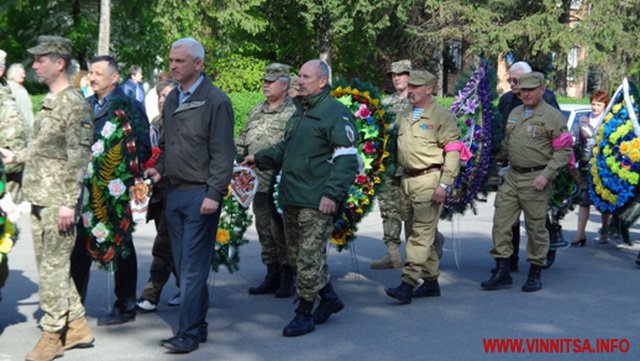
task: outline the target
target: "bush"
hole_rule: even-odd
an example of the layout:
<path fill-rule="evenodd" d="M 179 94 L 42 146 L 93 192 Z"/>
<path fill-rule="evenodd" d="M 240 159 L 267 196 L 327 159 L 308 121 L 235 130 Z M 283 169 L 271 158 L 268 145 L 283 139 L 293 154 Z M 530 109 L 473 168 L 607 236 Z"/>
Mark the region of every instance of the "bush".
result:
<path fill-rule="evenodd" d="M 217 61 L 214 67 L 215 75 L 214 84 L 227 93 L 251 91 L 259 91 L 262 84 L 262 79 L 267 62 L 265 61 L 250 57 L 244 57 L 238 56 L 233 58 L 222 58 Z"/>
<path fill-rule="evenodd" d="M 263 102 L 265 99 L 261 92 L 255 92 L 245 91 L 243 92 L 238 92 L 228 93 L 228 95 L 231 100 L 234 113 L 235 122 L 234 127 L 234 134 L 236 137 L 245 126 L 251 109 L 261 102 Z"/>

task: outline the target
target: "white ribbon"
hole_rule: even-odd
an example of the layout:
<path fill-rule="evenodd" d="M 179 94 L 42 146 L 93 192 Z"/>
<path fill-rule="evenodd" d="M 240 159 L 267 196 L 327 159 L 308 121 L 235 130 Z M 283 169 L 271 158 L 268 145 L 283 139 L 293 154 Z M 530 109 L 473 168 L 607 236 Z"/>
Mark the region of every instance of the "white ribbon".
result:
<path fill-rule="evenodd" d="M 335 159 L 341 156 L 350 155 L 356 155 L 358 164 L 358 173 L 363 173 L 364 169 L 364 162 L 361 155 L 358 152 L 356 148 L 352 146 L 353 147 L 338 147 L 334 148 L 334 151 L 329 163 L 333 164 Z"/>

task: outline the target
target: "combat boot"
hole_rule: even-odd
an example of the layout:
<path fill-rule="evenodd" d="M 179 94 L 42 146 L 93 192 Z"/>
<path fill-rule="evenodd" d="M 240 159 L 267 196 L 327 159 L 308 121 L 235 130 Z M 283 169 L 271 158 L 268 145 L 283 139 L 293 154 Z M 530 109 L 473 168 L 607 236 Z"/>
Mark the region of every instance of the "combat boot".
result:
<path fill-rule="evenodd" d="M 267 273 L 264 279 L 261 284 L 256 287 L 252 287 L 248 289 L 249 294 L 254 295 L 268 294 L 275 293 L 278 289 L 280 285 L 280 277 L 281 279 L 279 264 L 267 264 Z"/>
<path fill-rule="evenodd" d="M 53 332 L 43 331 L 42 336 L 32 351 L 27 354 L 25 358 L 26 361 L 49 361 L 64 355 L 64 349 L 62 343 L 60 332 Z"/>
<path fill-rule="evenodd" d="M 431 297 L 437 297 L 441 295 L 439 284 L 437 278 L 432 280 L 425 280 L 425 282 L 416 289 L 412 291 L 412 298 Z"/>
<path fill-rule="evenodd" d="M 63 341 L 64 349 L 67 350 L 74 348 L 85 348 L 93 346 L 94 338 L 90 329 L 84 316 L 69 322 L 66 332 L 65 332 Z"/>
<path fill-rule="evenodd" d="M 410 304 L 412 300 L 413 287 L 410 283 L 402 282 L 400 286 L 394 288 L 390 288 L 385 291 L 387 295 L 398 300 L 403 304 Z"/>
<path fill-rule="evenodd" d="M 542 289 L 541 274 L 542 267 L 534 264 L 531 264 L 529 269 L 528 278 L 525 284 L 523 285 L 522 290 L 524 292 L 534 292 Z"/>
<path fill-rule="evenodd" d="M 321 299 L 318 306 L 312 314 L 313 318 L 315 324 L 321 324 L 327 321 L 332 314 L 340 311 L 344 308 L 344 304 L 339 298 L 332 286 L 330 282 L 329 282 L 319 291 L 319 295 Z"/>
<path fill-rule="evenodd" d="M 548 269 L 554 264 L 556 257 L 557 250 L 549 250 L 547 254 L 545 265 L 541 268 Z"/>
<path fill-rule="evenodd" d="M 295 294 L 296 290 L 295 283 L 295 272 L 292 267 L 288 265 L 283 265 L 281 271 L 281 275 L 279 287 L 275 295 L 276 298 L 286 298 L 290 297 Z"/>
<path fill-rule="evenodd" d="M 283 330 L 283 336 L 288 337 L 294 337 L 304 335 L 311 332 L 315 331 L 315 325 L 311 313 L 314 305 L 314 301 L 307 301 L 302 298 L 297 299 L 299 303 L 296 311 L 296 315 L 293 319 Z"/>
<path fill-rule="evenodd" d="M 381 269 L 402 268 L 402 261 L 400 249 L 400 245 L 395 243 L 389 242 L 387 245 L 387 251 L 380 260 L 375 261 L 371 263 L 370 268 L 373 269 Z"/>
<path fill-rule="evenodd" d="M 487 290 L 496 290 L 512 284 L 513 282 L 510 274 L 509 267 L 509 258 L 500 258 L 496 259 L 497 265 L 497 272 L 493 273 L 490 279 L 481 283 L 482 289 Z"/>

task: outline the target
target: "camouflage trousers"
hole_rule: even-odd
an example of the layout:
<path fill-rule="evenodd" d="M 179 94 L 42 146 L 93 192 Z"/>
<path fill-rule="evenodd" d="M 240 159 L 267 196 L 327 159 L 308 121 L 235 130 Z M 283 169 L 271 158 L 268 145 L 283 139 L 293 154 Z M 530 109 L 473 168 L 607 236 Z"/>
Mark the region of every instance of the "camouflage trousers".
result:
<path fill-rule="evenodd" d="M 269 193 L 263 192 L 257 192 L 254 197 L 252 209 L 255 216 L 256 228 L 262 249 L 261 254 L 262 263 L 266 265 L 272 264 L 289 265 L 282 218 L 277 212 L 272 198 Z"/>
<path fill-rule="evenodd" d="M 53 332 L 59 331 L 66 326 L 68 322 L 84 316 L 85 310 L 81 302 L 80 297 L 70 276 L 70 256 L 74 246 L 76 237 L 75 233 L 76 227 L 72 227 L 72 231 L 68 234 L 60 234 L 57 224 L 58 207 L 41 207 L 33 205 L 31 217 L 33 241 L 37 267 L 40 279 L 39 286 L 40 308 L 45 312 L 40 321 L 40 325 L 44 331 Z"/>
<path fill-rule="evenodd" d="M 284 213 L 284 228 L 287 241 L 289 260 L 297 271 L 297 279 L 296 284 L 299 296 L 309 302 L 313 302 L 321 289 L 328 283 L 330 277 L 328 272 L 326 246 L 333 229 L 333 216 L 323 214 L 317 209 L 286 206 Z"/>
<path fill-rule="evenodd" d="M 401 199 L 403 196 L 400 187 L 399 178 L 395 177 L 386 177 L 381 187 L 378 197 L 379 207 L 383 224 L 383 240 L 386 244 L 393 243 L 399 245 L 401 244 L 402 220 L 400 208 Z M 405 229 L 405 235 L 409 234 L 406 227 Z"/>

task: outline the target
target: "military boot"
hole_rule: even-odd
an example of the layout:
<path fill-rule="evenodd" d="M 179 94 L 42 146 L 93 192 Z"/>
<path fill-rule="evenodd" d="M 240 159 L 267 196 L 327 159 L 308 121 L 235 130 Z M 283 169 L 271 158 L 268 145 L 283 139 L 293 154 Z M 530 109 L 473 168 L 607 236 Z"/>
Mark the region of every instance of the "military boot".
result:
<path fill-rule="evenodd" d="M 290 297 L 295 294 L 296 290 L 295 283 L 295 272 L 292 267 L 288 265 L 283 265 L 281 271 L 281 275 L 279 287 L 275 294 L 275 298 L 286 298 Z"/>
<path fill-rule="evenodd" d="M 509 286 L 513 283 L 512 279 L 510 275 L 509 266 L 509 258 L 500 258 L 496 259 L 497 263 L 497 272 L 493 273 L 490 279 L 486 281 L 481 283 L 482 289 L 487 290 L 496 290 L 505 286 Z"/>
<path fill-rule="evenodd" d="M 547 259 L 546 257 L 545 265 L 541 268 L 548 269 L 554 264 L 556 257 L 557 251 L 555 250 L 549 250 L 547 254 Z"/>
<path fill-rule="evenodd" d="M 65 332 L 63 341 L 64 349 L 67 350 L 74 348 L 85 348 L 93 346 L 94 338 L 84 316 L 69 322 L 66 332 Z"/>
<path fill-rule="evenodd" d="M 327 321 L 332 314 L 340 311 L 344 308 L 344 304 L 339 298 L 332 286 L 330 282 L 329 282 L 319 291 L 319 295 L 321 299 L 318 306 L 312 314 L 313 318 L 315 324 L 321 324 Z"/>
<path fill-rule="evenodd" d="M 439 284 L 437 278 L 432 280 L 425 280 L 425 282 L 417 288 L 412 291 L 412 298 L 431 297 L 437 297 L 441 295 Z"/>
<path fill-rule="evenodd" d="M 387 250 L 381 259 L 373 262 L 370 264 L 371 269 L 381 269 L 402 268 L 402 261 L 400 249 L 400 244 L 389 242 L 387 244 Z"/>
<path fill-rule="evenodd" d="M 278 264 L 267 264 L 267 273 L 264 279 L 261 284 L 256 287 L 249 288 L 249 294 L 254 295 L 268 294 L 275 293 L 279 289 L 281 276 L 280 273 L 280 269 Z"/>
<path fill-rule="evenodd" d="M 314 301 L 307 301 L 302 298 L 298 299 L 299 304 L 296 310 L 296 315 L 283 330 L 283 335 L 286 337 L 294 337 L 304 335 L 311 332 L 315 331 L 315 326 L 312 315 L 311 315 L 314 304 Z"/>
<path fill-rule="evenodd" d="M 542 289 L 541 274 L 542 267 L 534 264 L 531 264 L 529 269 L 528 278 L 525 284 L 523 285 L 522 290 L 524 292 L 534 292 Z"/>
<path fill-rule="evenodd" d="M 64 355 L 64 350 L 61 338 L 61 332 L 53 332 L 43 331 L 42 336 L 32 351 L 27 354 L 25 358 L 26 361 L 49 361 Z"/>
<path fill-rule="evenodd" d="M 400 286 L 394 288 L 390 288 L 386 290 L 387 295 L 398 300 L 403 304 L 410 304 L 412 300 L 413 287 L 410 283 L 402 282 Z"/>

